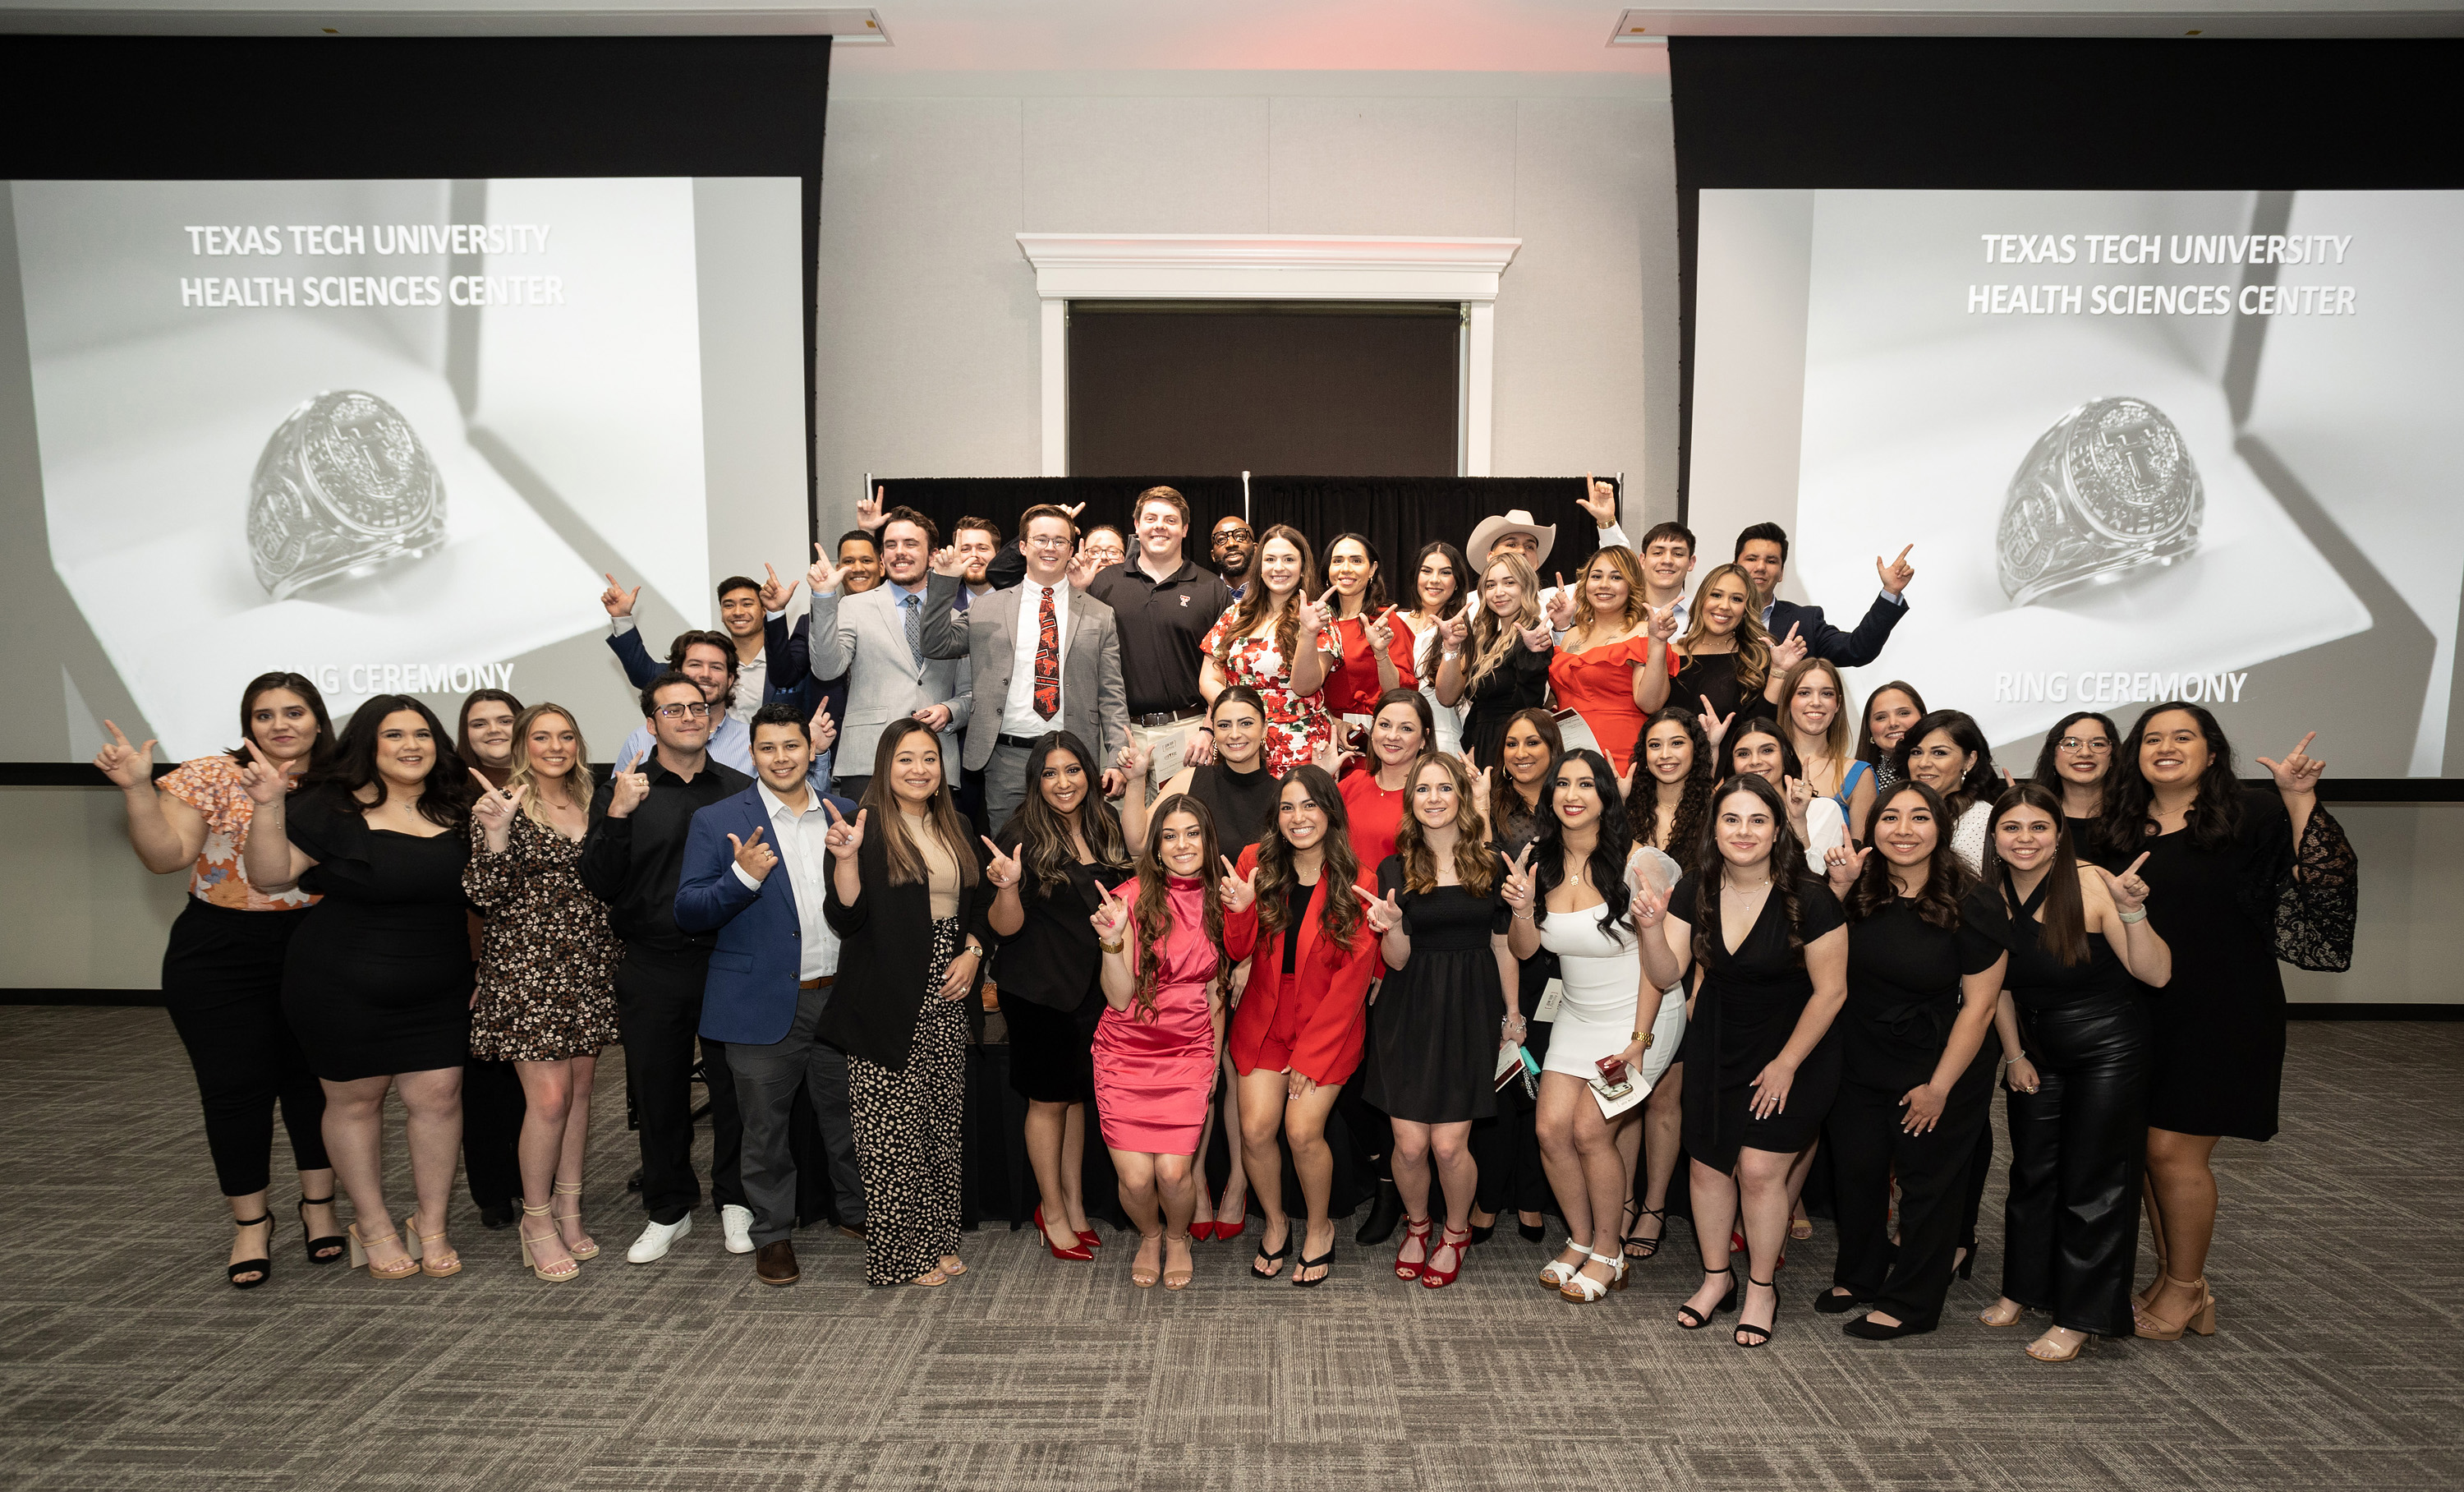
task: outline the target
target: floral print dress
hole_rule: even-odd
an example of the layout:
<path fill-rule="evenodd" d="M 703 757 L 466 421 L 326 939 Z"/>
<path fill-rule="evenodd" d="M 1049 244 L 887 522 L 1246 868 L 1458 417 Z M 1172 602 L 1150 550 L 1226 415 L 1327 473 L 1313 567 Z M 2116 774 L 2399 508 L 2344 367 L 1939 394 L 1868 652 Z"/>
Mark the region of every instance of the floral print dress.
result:
<path fill-rule="evenodd" d="M 481 826 L 471 825 L 472 849 L 464 875 L 464 894 L 486 918 L 471 1026 L 470 1052 L 480 1059 L 550 1061 L 592 1055 L 619 1038 L 613 983 L 624 946 L 612 932 L 607 907 L 582 885 L 577 873 L 582 845 L 522 813 L 516 813 L 505 853 L 490 854 Z"/>
<path fill-rule="evenodd" d="M 1290 689 L 1290 666 L 1278 646 L 1272 626 L 1265 634 L 1233 640 L 1220 667 L 1227 685 L 1246 685 L 1258 690 L 1266 706 L 1265 755 L 1267 770 L 1279 778 L 1296 766 L 1309 762 L 1333 741 L 1332 720 L 1326 711 L 1324 688 L 1303 696 Z M 1214 657 L 1233 615 L 1229 610 L 1199 644 L 1207 656 Z M 1315 645 L 1320 651 L 1340 656 L 1340 646 L 1331 629 L 1320 629 Z"/>

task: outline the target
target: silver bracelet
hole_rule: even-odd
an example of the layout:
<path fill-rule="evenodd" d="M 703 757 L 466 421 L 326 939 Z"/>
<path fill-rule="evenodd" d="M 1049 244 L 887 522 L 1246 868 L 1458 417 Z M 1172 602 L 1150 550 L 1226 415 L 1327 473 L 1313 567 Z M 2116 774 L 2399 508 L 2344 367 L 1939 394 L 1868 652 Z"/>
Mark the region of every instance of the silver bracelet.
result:
<path fill-rule="evenodd" d="M 2120 921 L 2126 924 L 2134 924 L 2145 922 L 2148 915 L 2144 907 L 2135 911 L 2119 911 L 2117 915 Z"/>

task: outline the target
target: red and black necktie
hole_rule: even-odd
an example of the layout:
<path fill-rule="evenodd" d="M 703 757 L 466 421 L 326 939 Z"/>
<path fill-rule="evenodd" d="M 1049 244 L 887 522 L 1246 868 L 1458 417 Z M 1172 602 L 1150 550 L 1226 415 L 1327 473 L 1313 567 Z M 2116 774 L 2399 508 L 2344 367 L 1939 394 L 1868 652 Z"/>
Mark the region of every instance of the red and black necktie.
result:
<path fill-rule="evenodd" d="M 1058 659 L 1058 628 L 1052 588 L 1045 586 L 1042 590 L 1039 638 L 1035 661 L 1033 706 L 1039 717 L 1050 721 L 1057 713 L 1060 689 Z"/>

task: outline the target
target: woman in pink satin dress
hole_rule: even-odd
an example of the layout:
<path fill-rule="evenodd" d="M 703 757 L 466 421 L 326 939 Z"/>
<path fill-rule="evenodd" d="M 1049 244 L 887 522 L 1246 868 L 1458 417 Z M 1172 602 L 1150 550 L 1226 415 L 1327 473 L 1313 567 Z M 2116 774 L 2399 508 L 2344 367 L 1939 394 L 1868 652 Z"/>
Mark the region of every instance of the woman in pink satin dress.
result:
<path fill-rule="evenodd" d="M 1208 810 L 1194 796 L 1176 793 L 1155 807 L 1146 842 L 1137 847 L 1135 880 L 1105 898 L 1092 919 L 1103 952 L 1101 985 L 1107 1003 L 1093 1038 L 1093 1079 L 1101 1130 L 1118 1177 L 1121 1203 L 1142 1235 L 1131 1267 L 1133 1285 L 1181 1290 L 1194 1279 L 1189 1226 L 1198 1202 L 1193 1152 L 1200 1136 L 1222 1035 L 1227 961 L 1222 952 L 1221 858 Z"/>

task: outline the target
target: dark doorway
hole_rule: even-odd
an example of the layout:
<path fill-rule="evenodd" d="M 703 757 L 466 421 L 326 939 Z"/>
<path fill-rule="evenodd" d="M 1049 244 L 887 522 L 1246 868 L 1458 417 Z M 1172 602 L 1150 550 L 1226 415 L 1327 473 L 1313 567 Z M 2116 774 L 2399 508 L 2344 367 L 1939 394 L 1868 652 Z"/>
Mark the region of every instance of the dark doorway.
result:
<path fill-rule="evenodd" d="M 1161 471 L 1225 476 L 1247 471 L 1336 476 L 1453 476 L 1457 470 L 1459 304 L 1452 302 L 1072 301 L 1068 335 L 1069 465 L 1072 476 L 1132 475 Z"/>

